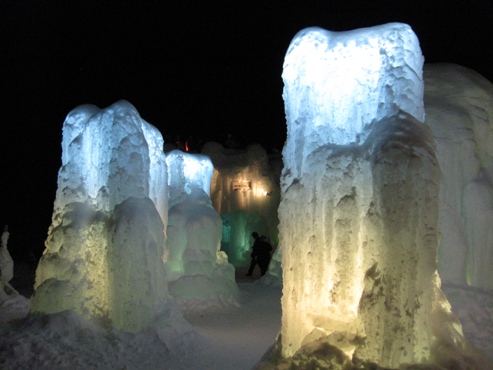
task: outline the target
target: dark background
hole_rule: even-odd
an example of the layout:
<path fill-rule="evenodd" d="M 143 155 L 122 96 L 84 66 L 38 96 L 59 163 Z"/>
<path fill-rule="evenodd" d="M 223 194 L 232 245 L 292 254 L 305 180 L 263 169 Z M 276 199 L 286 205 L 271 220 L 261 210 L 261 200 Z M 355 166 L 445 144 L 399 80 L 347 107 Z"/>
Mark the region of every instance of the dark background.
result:
<path fill-rule="evenodd" d="M 267 149 L 282 148 L 286 133 L 282 95 L 281 73 L 284 55 L 293 36 L 304 27 L 318 26 L 334 31 L 347 30 L 392 22 L 408 22 L 418 36 L 426 62 L 454 62 L 473 69 L 493 81 L 493 16 L 489 9 L 490 1 L 395 0 L 391 1 L 350 0 L 328 1 L 168 1 L 113 1 L 109 0 L 87 1 L 0 0 L 0 71 L 2 99 L 0 105 L 0 227 L 8 223 L 10 232 L 9 249 L 14 258 L 20 258 L 27 251 L 42 252 L 55 197 L 57 173 L 61 163 L 61 129 L 66 114 L 79 104 L 92 103 L 103 109 L 120 99 L 130 100 L 144 119 L 157 127 L 168 142 L 192 135 L 196 138 L 224 142 L 229 133 L 243 145 L 258 141 Z"/>

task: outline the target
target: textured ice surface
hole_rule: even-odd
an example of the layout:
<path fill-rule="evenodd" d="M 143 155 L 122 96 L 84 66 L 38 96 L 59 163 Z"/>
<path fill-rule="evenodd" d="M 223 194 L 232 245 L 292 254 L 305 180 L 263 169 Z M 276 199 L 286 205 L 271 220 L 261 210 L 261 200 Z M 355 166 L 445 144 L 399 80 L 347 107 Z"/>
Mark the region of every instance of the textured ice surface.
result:
<path fill-rule="evenodd" d="M 164 246 L 164 226 L 167 222 L 167 173 L 161 135 L 154 127 L 143 120 L 133 106 L 125 101 L 120 101 L 105 109 L 101 110 L 91 105 L 79 106 L 69 113 L 63 126 L 62 163 L 58 178 L 58 186 L 52 221 L 46 243 L 46 249 L 40 261 L 36 274 L 35 293 L 31 301 L 33 312 L 50 313 L 72 310 L 87 317 L 99 316 L 109 318 L 118 329 L 134 332 L 142 329 L 158 316 L 168 296 L 163 262 Z"/>
<path fill-rule="evenodd" d="M 278 181 L 278 176 L 265 150 L 258 144 L 251 145 L 245 150 L 237 150 L 225 149 L 221 144 L 210 142 L 204 146 L 202 152 L 210 157 L 214 166 L 214 174 L 211 186 L 211 199 L 215 208 L 222 217 L 224 225 L 222 247 L 228 254 L 232 263 L 237 267 L 245 267 L 249 264 L 252 241 L 251 234 L 255 230 L 261 235 L 267 235 L 273 244 L 277 245 L 278 235 L 277 231 L 278 221 L 277 210 L 279 203 L 280 191 Z"/>
<path fill-rule="evenodd" d="M 8 244 L 9 234 L 7 226 L 1 235 L 0 254 L 0 281 L 7 283 L 13 278 L 14 265 L 13 260 L 8 250 Z"/>
<path fill-rule="evenodd" d="M 287 146 L 293 148 L 292 152 L 283 152 L 284 160 L 293 163 L 299 158 L 304 158 L 316 147 L 326 144 L 346 145 L 363 143 L 371 131 L 374 122 L 394 115 L 401 110 L 422 121 L 424 117 L 423 106 L 413 104 L 422 99 L 423 87 L 421 80 L 423 56 L 415 51 L 419 46 L 418 39 L 410 28 L 404 28 L 399 23 L 387 25 L 344 32 L 328 32 L 319 28 L 308 28 L 299 32 L 290 44 L 285 59 L 282 77 L 285 83 L 284 92 L 286 119 L 293 124 L 288 125 Z M 304 142 L 294 151 L 293 139 L 303 137 Z M 299 167 L 292 167 L 293 176 L 298 176 Z M 325 88 L 329 82 L 331 89 Z"/>
<path fill-rule="evenodd" d="M 287 112 L 288 137 L 283 151 L 284 167 L 281 180 L 280 243 L 282 250 L 283 284 L 282 354 L 296 359 L 322 352 L 324 346 L 354 361 L 373 362 L 386 367 L 398 367 L 402 364 L 434 362 L 449 366 L 453 360 L 462 366 L 465 360 L 459 353 L 466 348 L 458 320 L 451 314 L 448 302 L 440 290 L 437 266 L 439 189 L 440 171 L 430 130 L 424 125 L 422 67 L 423 60 L 417 38 L 408 25 L 394 23 L 367 29 L 336 33 L 314 28 L 301 31 L 293 40 L 286 55 L 283 76 L 285 86 L 283 95 Z"/>
<path fill-rule="evenodd" d="M 0 253 L 0 305 L 4 305 L 6 306 L 10 305 L 19 298 L 19 294 L 8 282 L 13 278 L 14 268 L 14 263 L 12 258 L 8 250 L 8 243 L 9 235 L 7 225 L 1 236 Z M 10 304 L 5 302 L 10 301 Z"/>
<path fill-rule="evenodd" d="M 187 195 L 191 193 L 193 188 L 202 189 L 210 197 L 210 189 L 214 168 L 210 158 L 205 155 L 187 153 L 179 150 L 174 150 L 166 154 L 166 161 L 168 168 L 168 189 L 169 195 L 168 204 L 169 208 L 183 200 Z"/>
<path fill-rule="evenodd" d="M 220 251 L 220 245 L 222 230 L 222 219 L 212 205 L 209 195 L 213 170 L 212 162 L 207 156 L 203 155 L 185 153 L 176 150 L 167 154 L 170 201 L 169 217 L 167 229 L 167 254 L 165 266 L 169 283 L 169 292 L 186 310 L 205 309 L 212 307 L 222 307 L 235 304 L 238 296 L 238 291 L 235 280 L 234 267 L 228 263 L 228 258 L 225 253 Z"/>
<path fill-rule="evenodd" d="M 437 154 L 442 173 L 442 186 L 440 198 L 440 230 L 442 235 L 439 251 L 439 273 L 443 281 L 462 285 L 466 284 L 485 289 L 493 289 L 493 228 L 493 144 L 493 85 L 474 71 L 452 64 L 426 65 L 424 70 L 426 119 L 425 123 L 430 127 L 437 143 Z"/>

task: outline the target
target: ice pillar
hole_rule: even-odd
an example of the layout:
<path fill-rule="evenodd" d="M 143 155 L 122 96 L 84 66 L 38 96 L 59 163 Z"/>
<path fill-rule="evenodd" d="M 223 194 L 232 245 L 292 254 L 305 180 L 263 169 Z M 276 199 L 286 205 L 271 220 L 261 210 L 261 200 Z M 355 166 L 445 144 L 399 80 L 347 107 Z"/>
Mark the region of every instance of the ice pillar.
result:
<path fill-rule="evenodd" d="M 394 23 L 370 28 L 338 33 L 315 28 L 304 29 L 295 36 L 286 54 L 283 73 L 285 106 L 288 129 L 287 141 L 283 150 L 284 166 L 281 180 L 280 241 L 282 252 L 283 282 L 282 355 L 302 359 L 303 346 L 326 342 L 344 353 L 349 362 L 357 359 L 387 367 L 397 367 L 401 364 L 435 361 L 438 340 L 437 327 L 443 325 L 457 343 L 463 340 L 455 320 L 449 318 L 448 303 L 439 291 L 439 280 L 436 270 L 439 170 L 430 131 L 424 126 L 422 67 L 423 61 L 417 38 L 408 25 Z"/>
<path fill-rule="evenodd" d="M 62 164 L 58 177 L 58 185 L 52 221 L 46 243 L 46 249 L 40 261 L 36 274 L 35 292 L 31 304 L 34 312 L 51 313 L 72 310 L 86 317 L 99 316 L 108 317 L 118 329 L 135 332 L 145 327 L 158 315 L 167 298 L 167 288 L 163 260 L 165 241 L 164 227 L 167 223 L 167 174 L 162 137 L 157 129 L 142 119 L 134 107 L 126 101 L 120 101 L 103 110 L 91 105 L 79 106 L 69 113 L 63 125 Z"/>
<path fill-rule="evenodd" d="M 204 155 L 184 153 L 175 149 L 166 156 L 168 172 L 170 200 L 169 219 L 167 230 L 167 243 L 168 253 L 165 266 L 169 283 L 169 292 L 185 310 L 205 309 L 215 306 L 219 307 L 237 304 L 238 290 L 236 285 L 234 267 L 228 263 L 227 255 L 220 250 L 220 245 L 222 230 L 222 219 L 212 205 L 209 195 L 212 177 L 214 168 L 210 159 Z"/>

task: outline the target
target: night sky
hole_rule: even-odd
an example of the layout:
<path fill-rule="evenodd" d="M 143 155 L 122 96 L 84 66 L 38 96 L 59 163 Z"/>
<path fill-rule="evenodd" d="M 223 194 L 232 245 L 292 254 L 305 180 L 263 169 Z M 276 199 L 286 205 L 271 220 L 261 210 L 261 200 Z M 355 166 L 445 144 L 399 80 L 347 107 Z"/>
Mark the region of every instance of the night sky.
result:
<path fill-rule="evenodd" d="M 113 1 L 109 0 L 89 1 L 0 0 L 0 54 L 2 102 L 0 106 L 1 131 L 0 140 L 0 227 L 8 223 L 11 234 L 9 249 L 14 258 L 27 250 L 41 252 L 51 218 L 57 175 L 61 162 L 61 129 L 66 114 L 79 104 L 91 103 L 103 108 L 124 98 L 136 107 L 142 118 L 156 126 L 167 140 L 188 136 L 221 142 L 231 133 L 244 145 L 257 141 L 268 149 L 275 147 L 281 149 L 286 135 L 281 76 L 284 55 L 293 36 L 304 27 L 319 26 L 336 32 L 391 22 L 408 22 L 418 36 L 426 62 L 452 62 L 471 68 L 493 81 L 493 15 L 489 10 L 490 1 L 395 0 L 281 1 L 168 1 Z"/>

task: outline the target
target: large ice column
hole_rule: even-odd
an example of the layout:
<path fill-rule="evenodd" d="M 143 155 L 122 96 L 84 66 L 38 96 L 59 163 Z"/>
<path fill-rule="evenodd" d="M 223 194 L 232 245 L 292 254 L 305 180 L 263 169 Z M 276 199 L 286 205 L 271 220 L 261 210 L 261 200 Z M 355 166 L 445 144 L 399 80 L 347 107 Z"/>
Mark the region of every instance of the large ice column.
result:
<path fill-rule="evenodd" d="M 208 193 L 210 188 L 213 169 L 212 163 L 209 158 L 203 155 L 184 153 L 180 151 L 172 151 L 166 158 L 168 164 L 170 195 L 170 205 L 167 232 L 167 245 L 168 253 L 165 266 L 169 283 L 169 291 L 182 306 L 185 310 L 204 309 L 228 306 L 237 302 L 238 292 L 235 280 L 235 272 L 225 253 L 220 250 L 220 245 L 222 230 L 222 219 L 213 207 Z"/>
<path fill-rule="evenodd" d="M 349 361 L 373 362 L 386 367 L 398 367 L 403 364 L 439 361 L 446 365 L 450 358 L 439 349 L 447 347 L 455 349 L 463 344 L 460 326 L 451 314 L 447 300 L 440 292 L 436 261 L 438 238 L 438 208 L 439 170 L 430 131 L 424 125 L 422 68 L 423 60 L 417 38 L 408 25 L 394 23 L 371 28 L 338 33 L 312 28 L 299 32 L 293 40 L 285 57 L 283 77 L 288 136 L 283 152 L 284 166 L 281 181 L 281 203 L 279 208 L 283 277 L 282 354 L 296 362 L 302 361 L 316 343 L 325 343 L 335 347 Z"/>
<path fill-rule="evenodd" d="M 150 323 L 158 314 L 167 298 L 167 288 L 162 260 L 164 253 L 164 227 L 167 222 L 167 174 L 162 137 L 158 130 L 141 118 L 135 108 L 127 101 L 120 101 L 105 109 L 101 110 L 91 105 L 79 106 L 69 113 L 63 125 L 62 164 L 58 178 L 58 186 L 52 222 L 46 244 L 46 249 L 40 261 L 36 274 L 35 293 L 31 302 L 33 311 L 43 313 L 54 313 L 69 309 L 85 316 L 104 316 L 109 318 L 117 328 L 128 331 L 138 331 Z"/>
<path fill-rule="evenodd" d="M 424 66 L 425 88 L 426 124 L 430 127 L 437 142 L 438 158 L 443 176 L 440 206 L 440 229 L 442 237 L 439 249 L 439 272 L 443 281 L 462 285 L 466 284 L 485 289 L 493 289 L 493 231 L 491 227 L 493 223 L 493 84 L 472 70 L 452 64 L 437 64 Z"/>
<path fill-rule="evenodd" d="M 221 144 L 209 142 L 204 147 L 202 152 L 210 157 L 214 165 L 214 174 L 211 186 L 211 199 L 214 206 L 222 217 L 228 229 L 224 231 L 222 245 L 237 267 L 245 267 L 250 262 L 249 254 L 252 243 L 251 232 L 256 231 L 269 237 L 272 243 L 276 246 L 278 238 L 278 221 L 277 210 L 280 199 L 280 190 L 278 182 L 279 175 L 275 173 L 273 163 L 265 150 L 258 144 L 251 145 L 245 150 L 237 150 L 225 149 Z"/>

